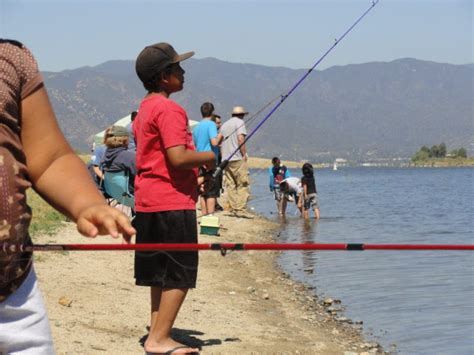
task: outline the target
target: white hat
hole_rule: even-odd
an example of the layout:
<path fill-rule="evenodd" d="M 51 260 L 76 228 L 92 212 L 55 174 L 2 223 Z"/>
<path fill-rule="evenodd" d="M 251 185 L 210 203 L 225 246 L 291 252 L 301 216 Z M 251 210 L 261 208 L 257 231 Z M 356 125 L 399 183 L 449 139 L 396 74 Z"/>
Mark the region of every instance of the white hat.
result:
<path fill-rule="evenodd" d="M 240 106 L 236 106 L 234 107 L 233 107 L 232 111 L 232 115 L 237 115 L 241 114 L 245 115 L 249 113 L 243 108 L 245 107 Z"/>

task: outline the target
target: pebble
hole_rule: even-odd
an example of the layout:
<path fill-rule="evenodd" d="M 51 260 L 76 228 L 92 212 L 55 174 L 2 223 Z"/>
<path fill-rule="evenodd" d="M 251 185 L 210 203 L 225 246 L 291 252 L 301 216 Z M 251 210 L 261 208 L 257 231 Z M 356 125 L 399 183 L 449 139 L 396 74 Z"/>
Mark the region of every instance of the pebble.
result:
<path fill-rule="evenodd" d="M 332 305 L 334 302 L 335 301 L 331 298 L 326 298 L 323 302 L 324 305 Z"/>
<path fill-rule="evenodd" d="M 268 293 L 264 293 L 262 296 L 262 299 L 268 300 L 269 298 L 269 294 Z"/>
<path fill-rule="evenodd" d="M 61 296 L 58 301 L 59 304 L 65 307 L 71 307 L 73 301 L 69 298 L 65 296 Z"/>
<path fill-rule="evenodd" d="M 231 295 L 235 295 L 237 293 L 235 291 L 231 291 L 227 294 Z"/>

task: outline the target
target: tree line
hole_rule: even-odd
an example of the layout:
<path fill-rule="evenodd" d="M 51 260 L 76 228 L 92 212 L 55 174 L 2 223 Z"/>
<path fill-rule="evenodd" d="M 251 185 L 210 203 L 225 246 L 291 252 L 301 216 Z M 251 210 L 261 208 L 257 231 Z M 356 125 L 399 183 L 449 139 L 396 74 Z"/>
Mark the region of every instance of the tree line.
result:
<path fill-rule="evenodd" d="M 467 153 L 466 149 L 462 147 L 458 149 L 454 149 L 447 153 L 447 148 L 445 142 L 438 145 L 433 145 L 430 149 L 426 146 L 422 146 L 415 154 L 411 159 L 415 162 L 416 161 L 428 160 L 430 158 L 443 158 L 447 157 L 456 158 L 467 158 Z"/>

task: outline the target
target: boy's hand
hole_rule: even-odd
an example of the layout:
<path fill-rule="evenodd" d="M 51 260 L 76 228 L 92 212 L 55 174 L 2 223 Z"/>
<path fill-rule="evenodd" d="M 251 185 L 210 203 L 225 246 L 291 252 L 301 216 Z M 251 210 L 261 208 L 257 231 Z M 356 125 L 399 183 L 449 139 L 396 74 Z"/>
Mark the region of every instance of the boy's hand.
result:
<path fill-rule="evenodd" d="M 131 237 L 137 233 L 132 226 L 129 218 L 123 213 L 116 209 L 104 204 L 97 204 L 87 208 L 81 212 L 77 220 L 77 228 L 80 233 L 87 237 L 95 238 L 98 235 L 106 235 L 108 234 L 117 239 L 121 233 L 126 242 L 130 244 Z"/>

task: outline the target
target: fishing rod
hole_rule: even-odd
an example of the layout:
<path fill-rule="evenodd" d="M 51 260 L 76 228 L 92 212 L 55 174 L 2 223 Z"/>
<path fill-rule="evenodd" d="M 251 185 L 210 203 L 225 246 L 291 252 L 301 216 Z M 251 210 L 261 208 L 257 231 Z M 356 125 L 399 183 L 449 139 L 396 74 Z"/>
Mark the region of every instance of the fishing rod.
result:
<path fill-rule="evenodd" d="M 286 95 L 282 95 L 280 100 L 249 134 L 245 138 L 243 142 L 224 160 L 221 162 L 212 175 L 215 178 L 221 174 L 228 164 L 230 159 L 237 153 L 240 149 L 272 115 L 286 100 L 296 89 L 322 61 L 346 36 L 374 7 L 378 4 L 379 0 L 373 0 L 371 5 L 340 37 L 336 39 L 334 43 L 314 64 L 296 83 L 288 92 Z"/>
<path fill-rule="evenodd" d="M 246 251 L 250 250 L 271 251 L 287 251 L 291 250 L 308 251 L 353 251 L 376 250 L 426 250 L 441 250 L 474 251 L 474 245 L 440 244 L 375 244 L 353 243 L 262 243 L 217 243 L 179 244 L 167 243 L 145 244 L 47 244 L 25 245 L 2 243 L 0 246 L 0 253 L 30 252 L 37 251 L 182 251 L 220 251 L 224 254 L 228 251 Z"/>

